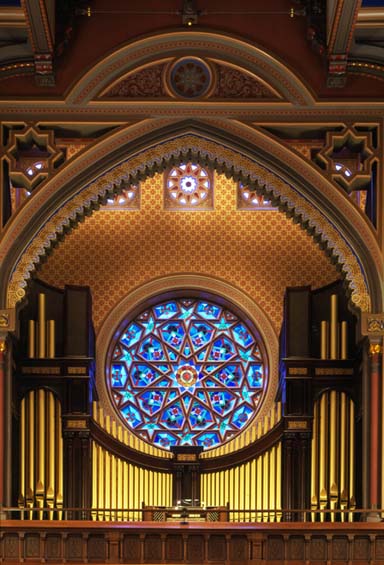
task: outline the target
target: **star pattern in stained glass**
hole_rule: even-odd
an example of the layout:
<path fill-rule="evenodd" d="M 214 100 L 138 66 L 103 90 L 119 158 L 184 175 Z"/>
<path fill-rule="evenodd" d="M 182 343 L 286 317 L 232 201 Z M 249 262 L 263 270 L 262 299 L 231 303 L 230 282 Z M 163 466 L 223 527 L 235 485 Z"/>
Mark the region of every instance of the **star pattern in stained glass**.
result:
<path fill-rule="evenodd" d="M 163 301 L 143 311 L 126 325 L 112 345 L 107 373 L 107 383 L 114 406 L 129 429 L 145 441 L 163 449 L 182 445 L 201 446 L 206 449 L 213 448 L 232 439 L 251 423 L 260 407 L 267 384 L 267 372 L 256 333 L 251 326 L 224 306 L 206 300 L 184 298 Z"/>

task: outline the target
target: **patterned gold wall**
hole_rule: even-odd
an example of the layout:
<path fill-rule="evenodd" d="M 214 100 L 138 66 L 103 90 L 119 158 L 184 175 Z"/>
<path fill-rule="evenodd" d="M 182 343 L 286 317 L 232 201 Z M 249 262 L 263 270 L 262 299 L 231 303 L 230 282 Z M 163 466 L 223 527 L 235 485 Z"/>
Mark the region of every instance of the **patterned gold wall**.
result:
<path fill-rule="evenodd" d="M 335 269 L 309 236 L 278 211 L 236 211 L 236 184 L 221 175 L 215 176 L 215 209 L 211 211 L 190 212 L 163 211 L 163 176 L 157 175 L 141 184 L 141 211 L 98 211 L 71 233 L 49 258 L 40 271 L 39 278 L 51 284 L 61 287 L 65 284 L 90 285 L 93 296 L 93 314 L 96 330 L 110 310 L 126 295 L 135 288 L 156 277 L 179 273 L 197 273 L 221 278 L 245 291 L 270 317 L 278 332 L 281 323 L 283 294 L 286 286 L 311 285 L 316 288 L 334 281 L 339 276 Z"/>

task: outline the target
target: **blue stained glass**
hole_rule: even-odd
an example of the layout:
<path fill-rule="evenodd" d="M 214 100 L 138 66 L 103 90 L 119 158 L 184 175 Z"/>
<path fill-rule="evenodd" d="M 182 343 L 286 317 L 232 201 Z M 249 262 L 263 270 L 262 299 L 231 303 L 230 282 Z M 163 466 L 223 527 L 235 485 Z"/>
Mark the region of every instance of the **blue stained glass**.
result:
<path fill-rule="evenodd" d="M 179 403 L 175 403 L 165 409 L 161 415 L 160 422 L 172 429 L 179 428 L 183 427 L 184 419 L 184 413 Z"/>
<path fill-rule="evenodd" d="M 251 364 L 248 370 L 247 377 L 248 382 L 251 387 L 256 388 L 261 388 L 263 384 L 263 368 L 261 364 Z"/>
<path fill-rule="evenodd" d="M 247 347 L 254 341 L 253 338 L 247 329 L 244 325 L 245 324 L 238 324 L 233 328 L 233 332 L 236 342 L 240 344 L 243 347 Z"/>
<path fill-rule="evenodd" d="M 200 404 L 195 402 L 191 409 L 189 418 L 192 426 L 196 430 L 200 429 L 204 429 L 208 427 L 212 423 L 213 419 L 212 415 L 205 407 Z"/>
<path fill-rule="evenodd" d="M 169 449 L 172 446 L 177 445 L 178 442 L 177 437 L 173 436 L 172 434 L 163 432 L 164 433 L 157 433 L 153 439 L 153 443 L 158 446 L 165 449 Z"/>
<path fill-rule="evenodd" d="M 136 318 L 130 320 L 120 334 L 111 345 L 107 381 L 112 402 L 128 427 L 142 439 L 163 449 L 178 445 L 199 445 L 209 449 L 228 441 L 242 431 L 253 419 L 261 404 L 267 382 L 263 357 L 255 333 L 250 325 L 229 310 L 210 301 L 193 298 L 184 298 L 176 300 L 163 301 L 142 311 Z"/>
<path fill-rule="evenodd" d="M 207 344 L 211 339 L 214 329 L 205 323 L 199 323 L 195 322 L 191 325 L 190 332 L 192 343 L 195 349 L 199 349 Z"/>
<path fill-rule="evenodd" d="M 169 303 L 162 304 L 155 306 L 154 310 L 156 317 L 160 320 L 167 319 L 173 316 L 178 311 L 178 307 L 176 302 L 167 302 Z"/>
<path fill-rule="evenodd" d="M 236 401 L 235 397 L 227 391 L 216 391 L 214 392 L 209 392 L 211 403 L 214 410 L 218 413 L 222 415 L 227 415 L 233 408 Z"/>
<path fill-rule="evenodd" d="M 204 433 L 206 434 L 201 434 L 197 439 L 197 444 L 204 447 L 205 448 L 212 448 L 220 444 L 221 442 L 219 435 L 216 433 Z"/>
<path fill-rule="evenodd" d="M 123 416 L 129 425 L 130 427 L 135 428 L 142 422 L 142 419 L 140 411 L 132 405 L 127 405 L 129 406 L 122 408 L 121 412 Z"/>
<path fill-rule="evenodd" d="M 157 339 L 151 336 L 145 339 L 142 343 L 140 347 L 139 352 L 146 360 L 153 361 L 163 360 L 165 357 L 161 342 Z"/>
<path fill-rule="evenodd" d="M 202 316 L 204 318 L 210 320 L 216 320 L 221 312 L 221 308 L 211 303 L 200 301 L 198 305 L 196 310 L 198 314 Z"/>
<path fill-rule="evenodd" d="M 159 411 L 162 406 L 163 400 L 166 393 L 149 389 L 139 396 L 138 401 L 139 399 L 140 406 L 144 411 L 151 415 Z"/>
<path fill-rule="evenodd" d="M 180 349 L 185 333 L 183 326 L 174 322 L 170 322 L 161 328 L 161 333 L 163 337 L 167 344 L 177 349 Z"/>
<path fill-rule="evenodd" d="M 217 375 L 214 375 L 219 379 L 221 383 L 228 387 L 237 387 L 240 385 L 243 375 L 241 367 L 236 365 L 227 365 L 225 368 L 220 370 Z"/>
<path fill-rule="evenodd" d="M 240 429 L 242 429 L 248 422 L 248 421 L 252 414 L 252 410 L 249 406 L 245 405 L 242 406 L 242 407 L 235 411 L 232 418 L 234 425 Z"/>
<path fill-rule="evenodd" d="M 113 388 L 124 388 L 127 380 L 127 372 L 125 366 L 126 365 L 114 364 L 112 365 L 111 378 L 111 384 Z"/>
<path fill-rule="evenodd" d="M 142 327 L 135 323 L 131 323 L 126 330 L 124 334 L 121 339 L 121 342 L 125 345 L 129 347 L 138 341 L 142 334 Z"/>
<path fill-rule="evenodd" d="M 225 361 L 232 357 L 235 352 L 235 348 L 233 343 L 226 337 L 221 337 L 213 343 L 209 357 L 210 360 L 221 361 Z"/>
<path fill-rule="evenodd" d="M 135 365 L 132 370 L 131 375 L 132 385 L 139 387 L 143 387 L 148 385 L 152 383 L 157 377 L 157 373 L 147 365 Z"/>

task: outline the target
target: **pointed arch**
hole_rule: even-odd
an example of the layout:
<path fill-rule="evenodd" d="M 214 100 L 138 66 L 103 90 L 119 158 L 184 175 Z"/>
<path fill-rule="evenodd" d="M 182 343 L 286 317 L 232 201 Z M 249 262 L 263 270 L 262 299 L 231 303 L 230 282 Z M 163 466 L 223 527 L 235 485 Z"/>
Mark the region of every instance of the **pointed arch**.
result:
<path fill-rule="evenodd" d="M 41 260 L 60 239 L 80 221 L 84 215 L 92 213 L 110 193 L 121 191 L 127 183 L 136 182 L 164 169 L 172 163 L 187 159 L 194 159 L 252 187 L 269 199 L 295 221 L 301 224 L 339 267 L 343 274 L 354 305 L 364 311 L 380 311 L 382 304 L 382 266 L 379 248 L 372 230 L 356 206 L 312 165 L 265 133 L 239 122 L 214 119 L 197 122 L 179 122 L 168 119 L 149 119 L 113 133 L 68 164 L 40 188 L 15 217 L 6 230 L 0 246 L 2 302 L 4 307 L 13 308 L 24 295 L 24 289 L 31 274 Z"/>

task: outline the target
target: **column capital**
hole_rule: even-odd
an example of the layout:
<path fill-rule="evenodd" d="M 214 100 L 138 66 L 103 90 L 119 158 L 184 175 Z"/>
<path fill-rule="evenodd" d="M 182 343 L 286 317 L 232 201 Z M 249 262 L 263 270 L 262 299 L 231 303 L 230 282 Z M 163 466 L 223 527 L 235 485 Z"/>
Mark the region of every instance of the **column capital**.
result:
<path fill-rule="evenodd" d="M 361 331 L 362 335 L 368 336 L 370 338 L 379 338 L 384 336 L 384 313 L 371 313 L 363 312 L 361 315 Z"/>

